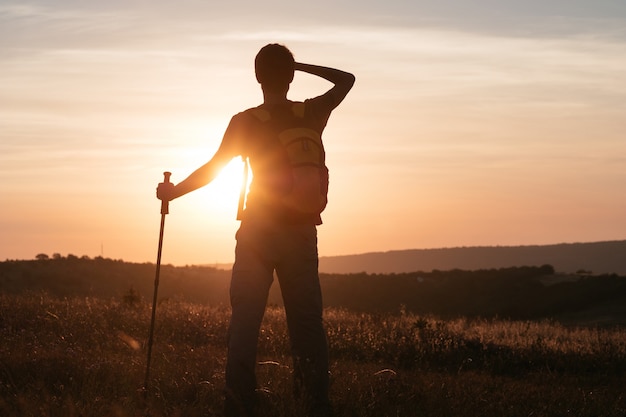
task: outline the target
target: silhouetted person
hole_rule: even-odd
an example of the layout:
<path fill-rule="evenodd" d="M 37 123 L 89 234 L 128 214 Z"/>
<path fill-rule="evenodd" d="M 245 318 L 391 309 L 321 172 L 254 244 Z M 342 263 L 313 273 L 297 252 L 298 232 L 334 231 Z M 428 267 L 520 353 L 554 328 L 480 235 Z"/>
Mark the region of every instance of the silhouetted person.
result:
<path fill-rule="evenodd" d="M 264 100 L 260 106 L 242 112 L 232 117 L 219 148 L 210 160 L 177 185 L 161 184 L 157 190 L 157 197 L 163 200 L 172 200 L 211 182 L 234 157 L 248 158 L 253 175 L 253 179 L 236 236 L 236 249 L 230 291 L 232 313 L 228 337 L 225 411 L 227 416 L 254 416 L 257 404 L 255 371 L 258 336 L 275 270 L 279 281 L 284 303 L 294 362 L 294 392 L 306 403 L 310 416 L 326 416 L 332 414 L 327 392 L 329 384 L 327 343 L 322 317 L 322 299 L 318 274 L 317 225 L 321 224 L 320 212 L 325 207 L 325 195 L 321 195 L 318 208 L 301 207 L 289 199 L 294 187 L 294 162 L 289 160 L 288 150 L 276 135 L 287 129 L 306 151 L 319 145 L 322 158 L 321 136 L 332 110 L 339 105 L 353 86 L 355 79 L 352 74 L 336 69 L 295 62 L 292 53 L 283 45 L 269 44 L 261 49 L 255 59 L 256 77 L 261 86 Z M 295 71 L 302 71 L 328 80 L 334 85 L 322 95 L 299 103 L 286 99 Z M 322 173 L 319 184 L 312 184 L 323 192 L 328 184 Z M 317 164 L 301 163 L 303 169 Z"/>

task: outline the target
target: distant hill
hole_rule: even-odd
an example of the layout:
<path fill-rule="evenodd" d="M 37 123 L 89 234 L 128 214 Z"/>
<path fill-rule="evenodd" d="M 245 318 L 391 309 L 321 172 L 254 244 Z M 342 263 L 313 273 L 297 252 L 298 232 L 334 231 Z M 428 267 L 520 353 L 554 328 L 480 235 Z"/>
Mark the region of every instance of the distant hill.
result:
<path fill-rule="evenodd" d="M 556 271 L 564 273 L 574 273 L 583 271 L 595 274 L 613 273 L 622 275 L 626 274 L 626 240 L 588 243 L 568 243 L 549 245 L 519 246 L 470 247 L 402 250 L 320 258 L 320 273 L 355 273 L 362 272 L 383 274 L 422 271 L 462 269 L 469 270 L 500 268 L 528 265 L 552 265 Z"/>

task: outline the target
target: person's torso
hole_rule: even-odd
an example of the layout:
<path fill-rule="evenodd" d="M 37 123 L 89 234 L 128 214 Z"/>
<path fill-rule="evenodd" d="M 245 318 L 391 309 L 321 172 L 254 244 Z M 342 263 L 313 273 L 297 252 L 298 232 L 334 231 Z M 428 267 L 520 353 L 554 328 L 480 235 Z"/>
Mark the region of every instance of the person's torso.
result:
<path fill-rule="evenodd" d="M 285 199 L 292 191 L 293 184 L 292 167 L 286 146 L 278 137 L 282 132 L 304 130 L 314 132 L 319 138 L 319 149 L 310 149 L 317 152 L 315 158 L 320 158 L 319 165 L 324 166 L 324 151 L 321 142 L 321 134 L 325 125 L 325 120 L 317 120 L 315 109 L 310 108 L 308 103 L 286 101 L 280 104 L 271 106 L 265 104 L 243 112 L 248 127 L 244 143 L 243 156 L 248 158 L 253 176 L 246 202 L 246 208 L 243 215 L 243 219 L 273 220 L 278 222 L 321 224 L 320 212 L 303 212 L 285 204 Z"/>

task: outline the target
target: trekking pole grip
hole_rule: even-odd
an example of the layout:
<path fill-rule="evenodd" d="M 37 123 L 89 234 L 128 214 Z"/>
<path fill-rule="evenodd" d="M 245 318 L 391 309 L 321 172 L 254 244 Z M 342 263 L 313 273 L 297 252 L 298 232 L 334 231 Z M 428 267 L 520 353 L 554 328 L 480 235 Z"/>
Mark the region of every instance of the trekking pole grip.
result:
<path fill-rule="evenodd" d="M 161 214 L 164 215 L 169 213 L 169 201 L 165 200 L 162 200 L 161 205 Z M 162 181 L 166 184 L 170 183 L 171 172 L 165 172 L 163 173 L 164 177 L 164 181 Z"/>

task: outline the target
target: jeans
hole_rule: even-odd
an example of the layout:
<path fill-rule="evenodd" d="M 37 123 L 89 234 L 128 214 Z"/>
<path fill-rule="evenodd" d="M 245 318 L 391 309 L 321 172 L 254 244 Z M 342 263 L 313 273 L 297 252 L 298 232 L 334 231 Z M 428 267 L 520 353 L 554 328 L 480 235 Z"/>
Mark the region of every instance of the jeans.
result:
<path fill-rule="evenodd" d="M 231 280 L 230 297 L 232 312 L 228 336 L 228 352 L 226 370 L 226 415 L 231 416 L 254 416 L 257 401 L 255 397 L 256 381 L 255 371 L 258 336 L 266 305 L 275 270 L 279 282 L 286 312 L 287 323 L 294 362 L 294 392 L 301 395 L 310 410 L 310 415 L 323 416 L 330 415 L 327 341 L 322 318 L 322 298 L 318 273 L 317 231 L 314 225 L 244 221 L 237 233 L 236 257 Z"/>

